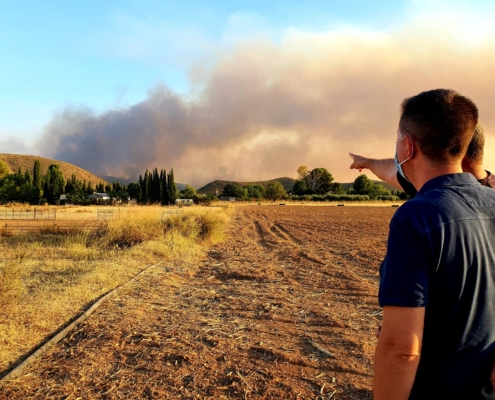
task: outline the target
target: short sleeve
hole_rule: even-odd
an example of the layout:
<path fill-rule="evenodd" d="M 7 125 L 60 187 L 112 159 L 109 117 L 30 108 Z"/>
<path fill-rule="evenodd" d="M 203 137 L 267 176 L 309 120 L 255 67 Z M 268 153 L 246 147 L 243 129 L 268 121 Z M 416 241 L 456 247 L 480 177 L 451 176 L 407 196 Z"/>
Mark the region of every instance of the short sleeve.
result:
<path fill-rule="evenodd" d="M 428 299 L 429 269 L 427 238 L 419 234 L 409 219 L 396 215 L 391 219 L 386 255 L 380 270 L 379 306 L 426 307 Z"/>

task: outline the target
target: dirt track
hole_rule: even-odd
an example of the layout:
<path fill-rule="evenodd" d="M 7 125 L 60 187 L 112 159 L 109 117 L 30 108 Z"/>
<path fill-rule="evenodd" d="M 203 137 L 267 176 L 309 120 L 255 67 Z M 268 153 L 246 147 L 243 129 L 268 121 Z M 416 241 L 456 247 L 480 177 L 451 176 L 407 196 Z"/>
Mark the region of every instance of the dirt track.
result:
<path fill-rule="evenodd" d="M 396 209 L 389 207 L 330 207 L 252 206 L 237 208 L 230 226 L 227 241 L 210 249 L 200 266 L 179 265 L 156 268 L 138 281 L 122 290 L 16 381 L 0 389 L 0 399 L 48 398 L 65 399 L 138 399 L 142 398 L 187 399 L 371 399 L 373 350 L 376 342 L 374 333 L 382 318 L 376 300 L 379 264 L 384 254 L 389 221 Z"/>

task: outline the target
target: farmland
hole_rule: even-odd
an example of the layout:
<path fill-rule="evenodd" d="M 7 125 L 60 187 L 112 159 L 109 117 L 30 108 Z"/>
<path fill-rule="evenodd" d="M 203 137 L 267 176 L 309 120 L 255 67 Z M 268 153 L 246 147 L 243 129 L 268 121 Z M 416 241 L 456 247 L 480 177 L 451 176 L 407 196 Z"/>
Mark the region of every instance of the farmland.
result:
<path fill-rule="evenodd" d="M 166 258 L 132 282 L 124 286 L 54 348 L 35 363 L 18 378 L 1 389 L 0 398 L 74 398 L 257 399 L 371 399 L 373 353 L 376 340 L 374 333 L 382 317 L 376 300 L 379 264 L 384 255 L 389 222 L 395 210 L 391 207 L 264 206 L 237 206 L 229 224 L 225 241 L 205 245 L 203 256 Z M 131 277 L 137 269 L 135 256 L 133 265 L 128 257 L 120 259 Z M 156 263 L 141 249 L 138 253 L 144 263 Z"/>

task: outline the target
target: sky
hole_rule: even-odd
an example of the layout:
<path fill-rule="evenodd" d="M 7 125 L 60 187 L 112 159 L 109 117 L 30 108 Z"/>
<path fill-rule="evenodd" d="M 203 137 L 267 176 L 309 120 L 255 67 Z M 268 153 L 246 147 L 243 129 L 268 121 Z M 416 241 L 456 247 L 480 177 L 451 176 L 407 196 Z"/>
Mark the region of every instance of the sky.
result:
<path fill-rule="evenodd" d="M 378 158 L 393 156 L 400 100 L 425 90 L 443 87 L 457 90 L 476 101 L 486 133 L 485 165 L 495 171 L 495 116 L 492 111 L 495 98 L 495 26 L 495 3 L 487 1 L 302 1 L 99 1 L 71 2 L 54 0 L 49 2 L 21 1 L 3 3 L 0 22 L 0 153 L 32 154 L 71 162 L 100 175 L 135 177 L 147 168 L 174 168 L 177 181 L 200 186 L 214 179 L 249 181 L 296 175 L 297 166 L 326 167 L 340 183 L 351 181 L 360 173 L 350 170 L 349 151 Z"/>

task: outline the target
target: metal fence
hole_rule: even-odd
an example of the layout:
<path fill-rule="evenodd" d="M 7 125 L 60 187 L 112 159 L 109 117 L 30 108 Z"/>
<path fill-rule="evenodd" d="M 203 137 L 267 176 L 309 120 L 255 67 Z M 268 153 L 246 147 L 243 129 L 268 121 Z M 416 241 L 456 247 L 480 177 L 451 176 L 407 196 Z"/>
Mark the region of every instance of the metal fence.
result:
<path fill-rule="evenodd" d="M 56 220 L 56 210 L 45 210 L 37 209 L 25 211 L 26 210 L 17 210 L 15 209 L 7 210 L 3 209 L 5 210 L 0 210 L 0 220 Z"/>
<path fill-rule="evenodd" d="M 116 209 L 110 209 L 106 208 L 104 209 L 97 209 L 97 219 L 100 220 L 116 219 L 120 219 L 120 208 Z"/>

